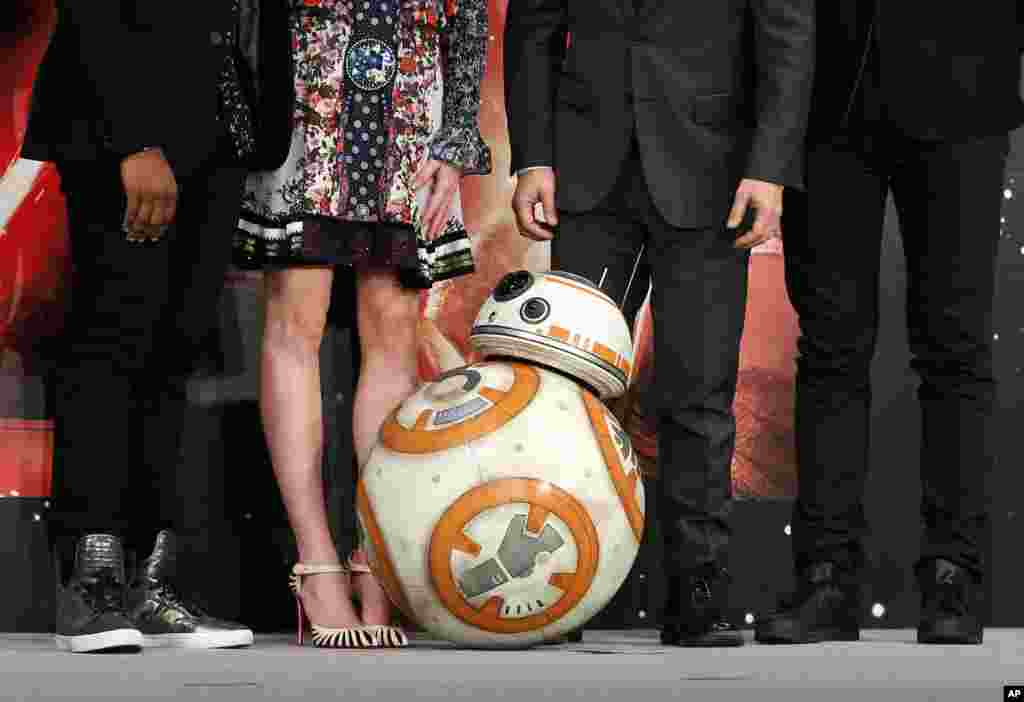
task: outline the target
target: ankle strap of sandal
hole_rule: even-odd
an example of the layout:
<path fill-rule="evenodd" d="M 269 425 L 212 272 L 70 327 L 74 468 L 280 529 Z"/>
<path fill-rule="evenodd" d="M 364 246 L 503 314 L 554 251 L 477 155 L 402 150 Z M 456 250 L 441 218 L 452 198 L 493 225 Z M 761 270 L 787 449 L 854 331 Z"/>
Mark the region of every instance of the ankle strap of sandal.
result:
<path fill-rule="evenodd" d="M 292 573 L 297 576 L 331 573 L 347 573 L 349 568 L 339 563 L 333 564 L 319 564 L 297 563 L 292 567 Z"/>
<path fill-rule="evenodd" d="M 361 562 L 356 560 L 357 555 L 362 558 L 366 558 L 365 552 L 361 552 L 357 551 L 352 553 L 348 558 L 347 567 L 351 572 L 362 573 L 368 573 L 372 572 L 367 562 Z"/>

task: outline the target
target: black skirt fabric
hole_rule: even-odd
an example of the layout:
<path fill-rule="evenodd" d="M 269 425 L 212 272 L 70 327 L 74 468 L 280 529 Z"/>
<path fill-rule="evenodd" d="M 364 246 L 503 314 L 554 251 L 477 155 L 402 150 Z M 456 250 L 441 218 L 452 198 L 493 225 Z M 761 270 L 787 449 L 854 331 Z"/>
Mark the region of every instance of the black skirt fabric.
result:
<path fill-rule="evenodd" d="M 429 289 L 433 283 L 474 272 L 474 266 L 469 238 L 464 230 L 454 228 L 430 242 L 418 237 L 412 226 L 388 223 L 351 222 L 333 218 L 315 216 L 289 221 L 272 221 L 243 210 L 235 236 L 234 264 L 243 269 L 267 269 L 308 266 L 351 266 L 396 267 L 403 287 Z"/>

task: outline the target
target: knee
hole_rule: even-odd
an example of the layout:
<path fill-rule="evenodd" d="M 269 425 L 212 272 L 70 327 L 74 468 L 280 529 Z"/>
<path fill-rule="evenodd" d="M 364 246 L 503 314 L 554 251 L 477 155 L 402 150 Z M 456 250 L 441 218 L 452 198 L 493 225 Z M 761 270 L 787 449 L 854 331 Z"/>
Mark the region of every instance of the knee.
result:
<path fill-rule="evenodd" d="M 311 310 L 300 304 L 280 305 L 270 303 L 267 308 L 263 344 L 266 351 L 272 353 L 284 353 L 292 357 L 305 360 L 318 357 L 326 323 L 326 310 Z"/>
<path fill-rule="evenodd" d="M 990 342 L 965 342 L 954 344 L 929 343 L 911 344 L 912 366 L 918 374 L 927 380 L 943 382 L 949 380 L 988 383 L 993 383 L 995 378 L 992 347 Z"/>
<path fill-rule="evenodd" d="M 875 350 L 875 333 L 872 331 L 859 334 L 829 336 L 804 333 L 799 339 L 797 345 L 797 366 L 799 375 L 804 379 L 826 378 L 843 379 L 867 382 L 870 376 L 871 364 Z"/>
<path fill-rule="evenodd" d="M 919 371 L 962 376 L 991 376 L 993 363 L 993 334 L 990 324 L 965 324 L 959 316 L 948 313 L 940 313 L 911 320 L 909 332 L 909 345 L 914 365 Z"/>
<path fill-rule="evenodd" d="M 364 347 L 378 351 L 396 351 L 408 347 L 414 343 L 419 315 L 418 295 L 413 291 L 402 291 L 392 295 L 382 295 L 367 302 L 360 311 L 359 324 L 360 339 Z"/>

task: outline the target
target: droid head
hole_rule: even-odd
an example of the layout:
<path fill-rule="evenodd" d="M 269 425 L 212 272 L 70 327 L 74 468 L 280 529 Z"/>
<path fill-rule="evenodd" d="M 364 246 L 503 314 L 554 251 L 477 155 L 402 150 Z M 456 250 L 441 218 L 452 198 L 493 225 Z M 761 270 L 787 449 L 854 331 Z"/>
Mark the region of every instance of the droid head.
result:
<path fill-rule="evenodd" d="M 577 379 L 594 389 L 602 399 L 614 398 L 625 393 L 631 374 L 633 350 L 629 330 L 623 315 L 613 301 L 586 278 L 559 271 L 537 273 L 521 270 L 506 275 L 481 307 L 470 334 L 470 346 L 485 357 L 511 357 L 544 365 Z"/>

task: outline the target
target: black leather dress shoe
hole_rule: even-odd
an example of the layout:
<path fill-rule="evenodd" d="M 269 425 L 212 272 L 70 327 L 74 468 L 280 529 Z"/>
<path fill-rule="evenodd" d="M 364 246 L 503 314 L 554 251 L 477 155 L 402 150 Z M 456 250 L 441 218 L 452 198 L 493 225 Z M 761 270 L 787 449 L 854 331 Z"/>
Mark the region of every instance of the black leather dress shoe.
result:
<path fill-rule="evenodd" d="M 964 568 L 944 559 L 936 559 L 919 568 L 918 577 L 922 593 L 922 609 L 917 632 L 918 643 L 929 644 L 981 644 L 983 639 L 983 628 L 977 614 L 980 583 Z"/>
<path fill-rule="evenodd" d="M 67 584 L 58 588 L 55 643 L 59 649 L 75 652 L 89 652 L 110 651 L 137 652 L 141 650 L 144 638 L 125 613 L 124 592 L 124 562 L 121 541 L 114 536 L 105 534 L 91 534 L 82 538 L 77 545 L 73 573 Z"/>
<path fill-rule="evenodd" d="M 755 628 L 755 641 L 766 644 L 801 644 L 828 641 L 859 641 L 860 628 L 859 624 L 860 598 L 859 587 L 849 578 L 845 579 L 833 563 L 823 562 L 812 565 L 801 575 L 800 582 L 794 594 L 781 602 L 778 610 L 760 617 Z"/>
<path fill-rule="evenodd" d="M 130 616 L 142 633 L 145 647 L 199 648 L 204 649 L 238 647 L 252 645 L 254 638 L 252 631 L 241 625 L 212 617 L 198 604 L 182 597 L 173 584 L 176 568 L 176 547 L 174 535 L 166 529 L 158 534 L 153 552 L 142 564 L 128 591 L 127 598 Z"/>
<path fill-rule="evenodd" d="M 680 576 L 670 577 L 668 582 L 669 594 L 665 609 L 661 640 L 663 644 L 686 647 L 721 647 L 740 646 L 744 643 L 742 634 L 735 626 L 724 620 L 724 602 L 727 592 L 729 577 L 725 570 L 715 566 L 706 566 Z"/>

